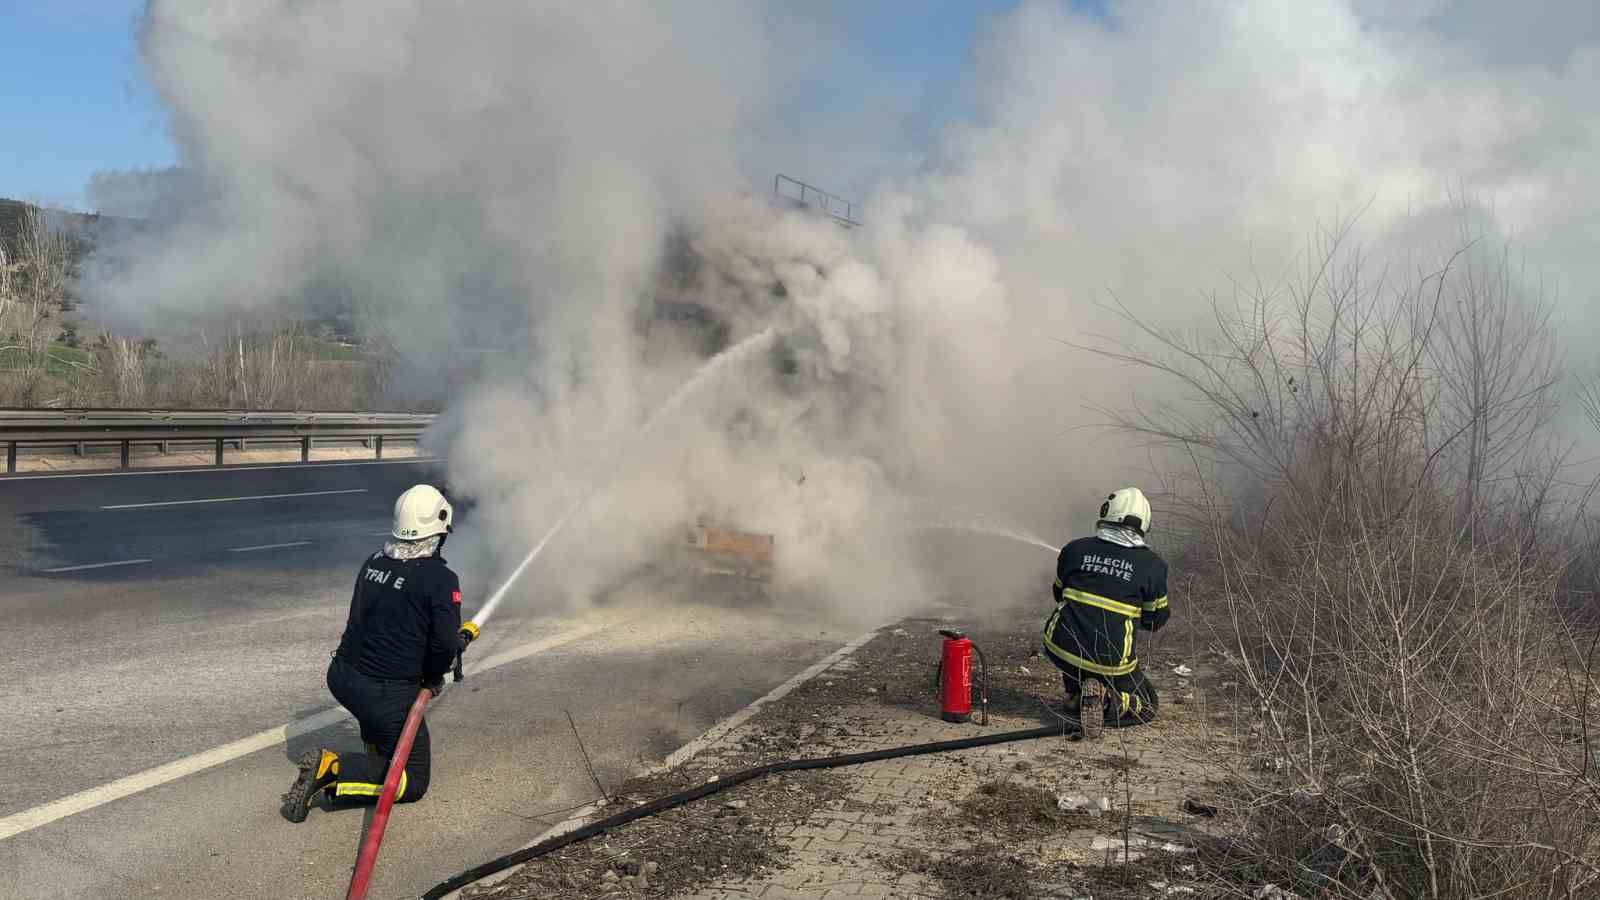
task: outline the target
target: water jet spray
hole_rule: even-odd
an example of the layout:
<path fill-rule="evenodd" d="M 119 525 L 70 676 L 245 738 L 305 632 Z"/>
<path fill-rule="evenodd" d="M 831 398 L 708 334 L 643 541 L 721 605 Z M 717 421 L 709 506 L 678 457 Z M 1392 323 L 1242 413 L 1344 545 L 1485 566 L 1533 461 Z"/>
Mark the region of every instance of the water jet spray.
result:
<path fill-rule="evenodd" d="M 771 346 L 778 333 L 770 327 L 715 355 L 703 365 L 682 385 L 646 420 L 609 469 L 613 476 L 628 462 L 630 449 L 647 445 L 645 440 L 663 420 L 672 415 L 707 383 L 723 370 Z M 598 485 L 589 489 L 560 516 L 471 619 L 473 626 L 480 628 L 493 613 L 512 587 L 551 541 L 584 506 L 604 488 Z"/>
<path fill-rule="evenodd" d="M 1053 554 L 1059 552 L 1060 548 L 1052 545 L 1026 532 L 983 523 L 947 522 L 927 522 L 914 525 L 912 530 L 959 530 L 1009 539 L 1045 550 Z"/>

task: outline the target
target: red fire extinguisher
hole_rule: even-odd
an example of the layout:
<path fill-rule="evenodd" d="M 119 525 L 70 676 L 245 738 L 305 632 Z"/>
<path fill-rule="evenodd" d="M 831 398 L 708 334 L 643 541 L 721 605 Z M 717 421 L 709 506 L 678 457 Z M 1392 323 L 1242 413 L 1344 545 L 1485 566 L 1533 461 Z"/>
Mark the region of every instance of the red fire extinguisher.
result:
<path fill-rule="evenodd" d="M 941 658 L 936 674 L 941 706 L 941 718 L 948 722 L 967 722 L 971 720 L 972 702 L 972 653 L 976 650 L 980 664 L 980 724 L 987 725 L 987 681 L 986 660 L 980 648 L 959 630 L 941 629 L 938 633 L 944 637 Z"/>

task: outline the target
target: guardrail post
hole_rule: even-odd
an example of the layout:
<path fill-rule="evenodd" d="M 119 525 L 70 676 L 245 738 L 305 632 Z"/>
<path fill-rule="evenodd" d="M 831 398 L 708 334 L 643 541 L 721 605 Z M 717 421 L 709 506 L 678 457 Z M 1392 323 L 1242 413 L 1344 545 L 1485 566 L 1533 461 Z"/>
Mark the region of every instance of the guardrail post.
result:
<path fill-rule="evenodd" d="M 300 461 L 309 463 L 318 439 L 325 445 L 358 443 L 374 452 L 370 459 L 387 461 L 388 437 L 414 442 L 434 419 L 431 415 L 318 413 L 313 417 L 295 413 L 253 416 L 242 422 L 236 413 L 198 414 L 157 410 L 91 410 L 89 416 L 80 411 L 0 410 L 0 452 L 5 452 L 7 465 L 0 474 L 17 473 L 21 451 L 29 445 L 47 446 L 78 455 L 108 470 L 135 468 L 134 444 L 153 445 L 151 455 L 159 460 L 171 454 L 186 453 L 185 446 L 197 449 L 211 444 L 213 466 L 232 465 L 231 446 L 247 452 L 263 445 L 300 445 Z"/>

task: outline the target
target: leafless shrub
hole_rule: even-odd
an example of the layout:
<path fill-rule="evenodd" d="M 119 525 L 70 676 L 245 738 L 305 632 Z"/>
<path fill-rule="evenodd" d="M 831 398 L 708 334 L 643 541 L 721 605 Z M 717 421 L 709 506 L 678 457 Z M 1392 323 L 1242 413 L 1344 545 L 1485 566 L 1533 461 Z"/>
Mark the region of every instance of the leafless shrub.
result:
<path fill-rule="evenodd" d="M 364 365 L 318 358 L 311 341 L 297 324 L 289 323 L 261 333 L 237 333 L 220 341 L 203 336 L 201 353 L 174 361 L 170 394 L 187 406 L 251 409 L 343 409 L 370 408 L 376 398 L 372 390 L 374 378 Z"/>
<path fill-rule="evenodd" d="M 60 331 L 60 316 L 67 303 L 67 286 L 73 269 L 72 246 L 67 234 L 49 224 L 42 210 L 32 205 L 24 206 L 14 237 L 15 253 L 8 256 L 4 250 L 5 236 L 0 236 L 0 358 L 5 364 L 5 376 L 0 382 L 11 402 L 35 403 L 48 368 L 50 346 Z"/>
<path fill-rule="evenodd" d="M 149 399 L 147 372 L 148 346 L 129 338 L 106 333 L 101 336 L 96 349 L 102 383 L 108 395 L 100 402 L 105 405 L 117 407 L 135 408 L 144 406 Z"/>
<path fill-rule="evenodd" d="M 1230 867 L 1246 860 L 1256 877 L 1345 897 L 1579 897 L 1600 895 L 1600 780 L 1589 764 L 1595 664 L 1562 616 L 1561 583 L 1573 543 L 1551 528 L 1566 519 L 1554 485 L 1559 460 L 1542 451 L 1556 377 L 1547 304 L 1527 293 L 1505 254 L 1469 242 L 1437 267 L 1403 277 L 1369 272 L 1347 225 L 1320 235 L 1300 277 L 1285 285 L 1241 284 L 1232 304 L 1215 301 L 1215 339 L 1204 340 L 1146 326 L 1119 304 L 1111 307 L 1141 329 L 1156 355 L 1130 347 L 1112 356 L 1155 369 L 1180 382 L 1193 402 L 1111 416 L 1118 424 L 1182 454 L 1191 490 L 1175 499 L 1214 591 L 1192 605 L 1235 660 L 1257 724 L 1251 750 L 1264 766 L 1241 769 L 1234 799 L 1243 827 L 1228 851 Z"/>
<path fill-rule="evenodd" d="M 6 246 L 6 238 L 5 234 L 0 234 L 0 326 L 7 321 L 8 315 L 16 301 L 14 282 L 21 264 L 12 262 Z"/>

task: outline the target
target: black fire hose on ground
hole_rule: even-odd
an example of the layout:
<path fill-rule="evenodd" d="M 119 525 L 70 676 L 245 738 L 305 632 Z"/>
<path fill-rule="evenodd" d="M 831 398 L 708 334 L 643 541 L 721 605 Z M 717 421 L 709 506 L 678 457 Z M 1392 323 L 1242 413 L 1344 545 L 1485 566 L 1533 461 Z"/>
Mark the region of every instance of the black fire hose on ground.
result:
<path fill-rule="evenodd" d="M 776 773 L 833 768 L 912 756 L 968 749 L 1010 742 L 1066 735 L 1063 725 L 1050 725 L 1015 731 L 813 759 L 792 759 L 746 769 L 686 790 L 660 798 L 477 866 L 440 883 L 423 895 L 423 900 L 437 900 L 488 876 L 645 817 L 649 817 L 757 778 Z"/>

